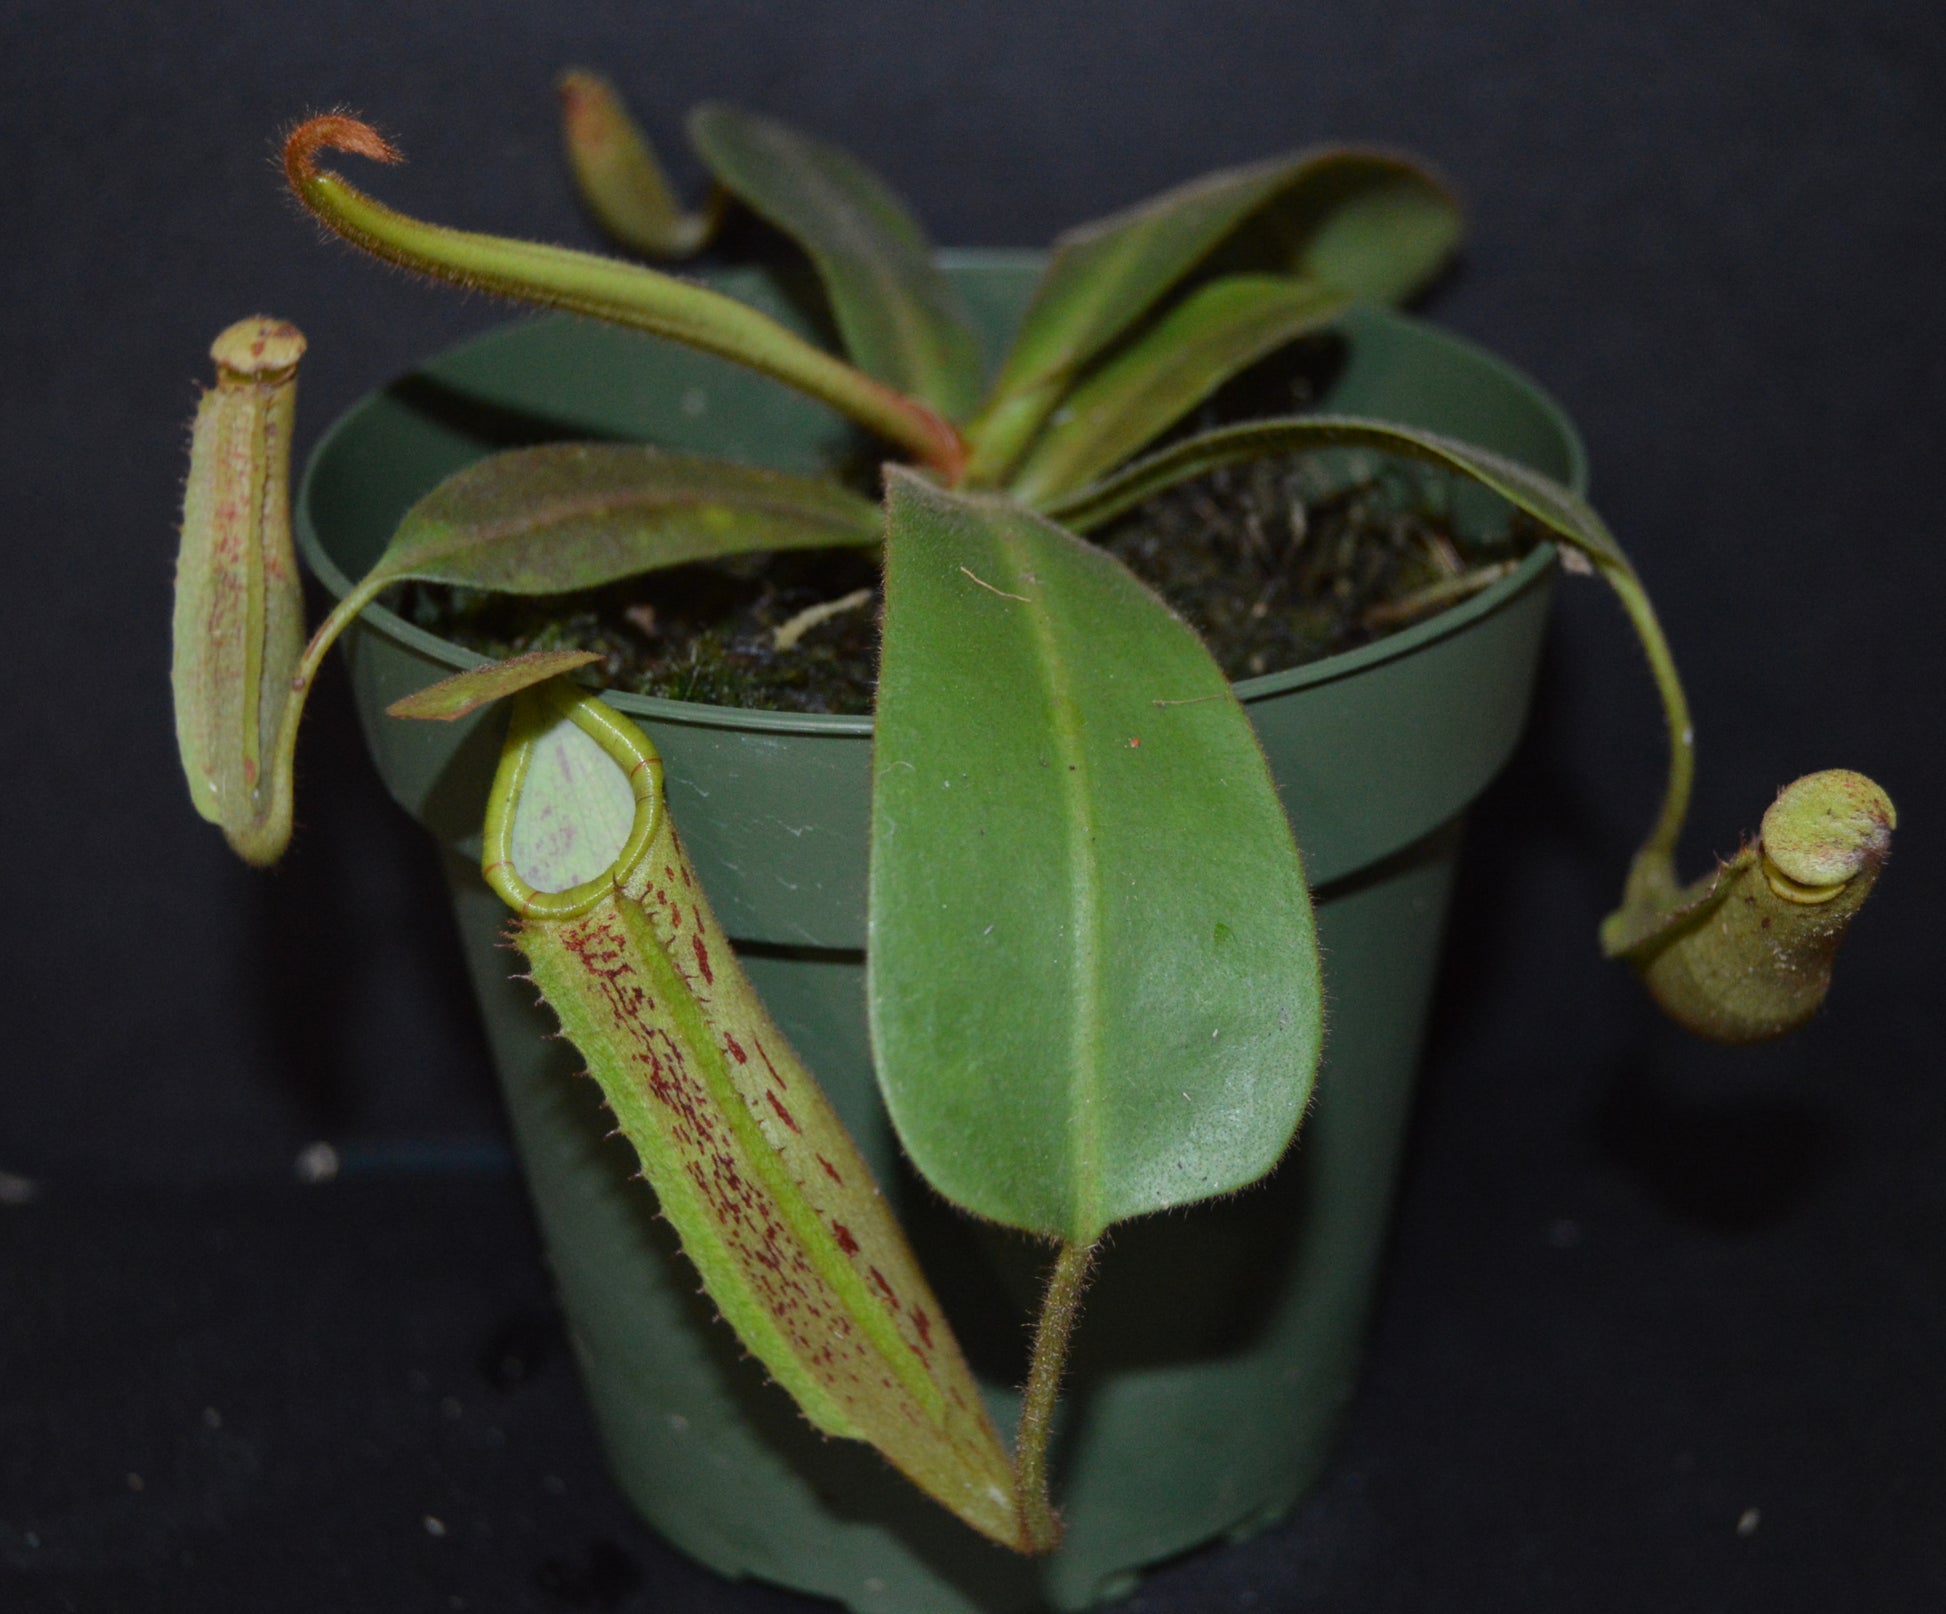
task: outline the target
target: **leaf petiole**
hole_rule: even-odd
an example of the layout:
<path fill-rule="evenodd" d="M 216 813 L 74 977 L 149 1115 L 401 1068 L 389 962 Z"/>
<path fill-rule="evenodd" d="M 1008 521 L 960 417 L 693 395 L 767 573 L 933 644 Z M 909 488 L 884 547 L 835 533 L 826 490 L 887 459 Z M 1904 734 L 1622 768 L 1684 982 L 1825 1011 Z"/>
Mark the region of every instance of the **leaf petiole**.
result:
<path fill-rule="evenodd" d="M 1022 1539 L 1028 1552 L 1047 1553 L 1059 1546 L 1063 1525 L 1051 1503 L 1047 1459 L 1061 1384 L 1073 1332 L 1099 1243 L 1063 1242 L 1051 1268 L 1038 1320 L 1015 1443 L 1014 1463 Z"/>

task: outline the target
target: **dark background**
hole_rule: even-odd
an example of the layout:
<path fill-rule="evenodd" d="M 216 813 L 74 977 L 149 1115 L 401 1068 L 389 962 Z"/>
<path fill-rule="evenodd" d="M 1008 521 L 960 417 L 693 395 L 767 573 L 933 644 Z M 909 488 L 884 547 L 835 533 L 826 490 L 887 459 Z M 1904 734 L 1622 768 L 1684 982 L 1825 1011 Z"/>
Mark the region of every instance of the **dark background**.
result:
<path fill-rule="evenodd" d="M 1786 1045 L 1733 1053 L 1687 1044 L 1592 944 L 1659 787 L 1658 714 L 1621 616 L 1594 586 L 1564 588 L 1528 745 L 1478 815 L 1368 1383 L 1331 1482 L 1278 1532 L 1154 1576 L 1130 1608 L 1747 1610 L 1946 1607 L 1946 1087 L 1940 1076 L 1940 655 L 1946 23 L 1927 0 L 1732 6 L 1221 0 L 1035 4 L 318 5 L 12 3 L 0 34 L 4 567 L 10 1030 L 0 1112 L 0 1603 L 11 1609 L 450 1608 L 796 1609 L 784 1593 L 718 1586 L 634 1524 L 599 1470 L 514 1177 L 427 850 L 365 771 L 335 672 L 311 708 L 293 853 L 270 875 L 242 869 L 186 803 L 169 726 L 166 626 L 186 428 L 212 334 L 251 311 L 290 317 L 308 333 L 299 452 L 357 395 L 502 314 L 324 248 L 280 193 L 272 132 L 300 112 L 345 104 L 381 122 L 412 158 L 373 186 L 396 205 L 473 227 L 592 245 L 559 162 L 550 77 L 577 62 L 611 72 L 692 188 L 680 112 L 713 95 L 777 114 L 868 156 L 947 243 L 1025 245 L 1201 171 L 1328 138 L 1393 142 L 1443 168 L 1472 209 L 1466 258 L 1425 311 L 1539 376 L 1585 431 L 1598 505 L 1639 561 L 1690 681 L 1702 752 L 1688 867 L 1732 849 L 1785 779 L 1836 764 L 1878 775 L 1905 815 L 1896 863 L 1852 941 L 1827 1015 Z M 343 1154 L 336 1183 L 299 1186 L 294 1157 L 321 1138 Z"/>

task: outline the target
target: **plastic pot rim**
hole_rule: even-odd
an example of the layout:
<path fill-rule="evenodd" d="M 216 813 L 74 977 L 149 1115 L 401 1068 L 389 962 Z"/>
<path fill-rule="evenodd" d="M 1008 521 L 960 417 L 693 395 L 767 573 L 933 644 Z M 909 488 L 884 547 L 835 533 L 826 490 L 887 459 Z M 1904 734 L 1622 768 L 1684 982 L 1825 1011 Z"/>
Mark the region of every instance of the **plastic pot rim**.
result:
<path fill-rule="evenodd" d="M 1231 687 L 1244 705 L 1304 689 L 1325 685 L 1416 652 L 1494 612 L 1553 568 L 1559 558 L 1555 544 L 1542 540 L 1508 576 L 1419 623 L 1368 644 L 1295 667 L 1235 681 Z M 609 689 L 602 697 L 624 713 L 651 720 L 774 734 L 870 735 L 874 720 L 870 715 L 807 713 L 712 705 Z M 1566 485 L 1583 494 L 1588 480 L 1586 448 L 1563 408 L 1531 378 L 1489 350 L 1404 314 L 1361 308 L 1361 316 L 1411 325 L 1419 339 L 1466 353 L 1497 366 L 1517 389 L 1529 393 L 1558 424 L 1571 466 Z M 358 414 L 372 394 L 363 395 L 335 418 L 310 451 L 298 489 L 295 537 L 307 567 L 335 600 L 351 592 L 352 582 L 325 549 L 309 518 L 312 479 L 342 433 L 356 428 Z M 410 623 L 376 601 L 363 608 L 358 619 L 370 629 L 457 672 L 488 664 L 490 658 Z M 1028 250 L 968 249 L 940 253 L 944 267 L 1003 267 L 1034 264 L 1040 255 Z M 523 321 L 504 322 L 442 352 L 450 353 L 493 340 Z"/>

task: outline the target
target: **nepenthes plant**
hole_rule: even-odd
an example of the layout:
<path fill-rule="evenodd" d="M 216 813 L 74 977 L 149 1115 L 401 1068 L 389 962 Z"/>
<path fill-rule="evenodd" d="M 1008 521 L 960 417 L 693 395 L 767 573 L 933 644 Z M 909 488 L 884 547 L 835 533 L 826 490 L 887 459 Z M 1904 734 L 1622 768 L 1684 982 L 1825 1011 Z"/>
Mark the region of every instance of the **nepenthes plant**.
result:
<path fill-rule="evenodd" d="M 1103 1236 L 1119 1222 L 1242 1190 L 1276 1166 L 1306 1113 L 1324 1034 L 1321 968 L 1301 856 L 1245 713 L 1198 635 L 1088 535 L 1146 499 L 1227 465 L 1311 451 L 1397 456 L 1491 491 L 1612 588 L 1643 647 L 1668 723 L 1664 803 L 1600 939 L 1683 1025 L 1728 1042 L 1781 1035 L 1819 1008 L 1837 947 L 1888 855 L 1894 811 L 1871 780 L 1832 770 L 1788 786 L 1743 851 L 1689 886 L 1674 871 L 1693 767 L 1689 709 L 1647 594 L 1612 534 L 1576 494 L 1518 463 L 1454 439 L 1373 419 L 1291 414 L 1198 431 L 1184 424 L 1220 385 L 1362 302 L 1398 302 L 1435 276 L 1460 234 L 1455 203 L 1430 173 L 1387 151 L 1323 150 L 1212 175 L 1062 236 L 997 372 L 984 375 L 970 322 L 920 228 L 880 179 L 846 155 L 771 121 L 716 105 L 695 114 L 689 134 L 718 188 L 701 211 L 681 208 L 640 132 L 599 80 L 572 74 L 562 84 L 571 157 L 595 215 L 621 244 L 653 257 L 695 252 L 734 203 L 799 243 L 819 276 L 841 351 L 829 351 L 730 297 L 638 263 L 427 224 L 386 208 L 322 162 L 327 152 L 398 161 L 376 129 L 339 113 L 300 123 L 284 145 L 290 187 L 327 227 L 379 259 L 465 287 L 608 321 L 743 364 L 840 412 L 883 449 L 870 485 L 609 442 L 511 449 L 460 472 L 412 507 L 376 565 L 307 637 L 288 524 L 288 463 L 301 335 L 282 320 L 245 319 L 216 340 L 217 381 L 196 415 L 177 584 L 174 679 L 182 760 L 195 804 L 251 863 L 272 863 L 290 840 L 295 734 L 324 654 L 362 609 L 407 580 L 548 597 L 701 559 L 789 549 L 849 549 L 878 556 L 884 599 L 874 735 L 868 999 L 875 1075 L 901 1145 L 923 1179 L 967 1213 L 1048 1240 L 1053 1254 L 1014 1446 L 998 1436 L 940 1307 L 857 1149 L 746 979 L 683 849 L 649 736 L 574 680 L 589 652 L 543 651 L 464 672 L 396 705 L 397 718 L 433 722 L 507 702 L 506 740 L 484 820 L 484 877 L 505 902 L 532 981 L 585 1061 L 723 1320 L 820 1431 L 864 1441 L 977 1531 L 1023 1553 L 1050 1551 L 1061 1531 L 1046 1479 L 1048 1435 L 1068 1344 Z"/>

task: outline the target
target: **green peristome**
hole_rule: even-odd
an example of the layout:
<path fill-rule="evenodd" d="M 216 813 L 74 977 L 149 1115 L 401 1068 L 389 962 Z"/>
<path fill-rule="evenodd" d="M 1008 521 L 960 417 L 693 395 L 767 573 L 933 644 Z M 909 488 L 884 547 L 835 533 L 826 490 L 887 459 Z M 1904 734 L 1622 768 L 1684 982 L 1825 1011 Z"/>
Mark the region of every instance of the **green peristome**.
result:
<path fill-rule="evenodd" d="M 1065 400 L 1009 483 L 1010 492 L 1037 506 L 1114 468 L 1188 413 L 1222 383 L 1281 346 L 1328 323 L 1350 305 L 1351 297 L 1326 282 L 1285 275 L 1224 276 L 1199 288 L 1087 376 Z"/>
<path fill-rule="evenodd" d="M 1813 906 L 1829 900 L 1824 894 L 1868 872 L 1875 873 L 1887 858 L 1898 815 L 1888 795 L 1874 780 L 1850 770 L 1833 769 L 1801 777 L 1783 790 L 1763 817 L 1760 842 L 1774 880 L 1788 885 L 1795 899 Z"/>
<path fill-rule="evenodd" d="M 974 444 L 970 475 L 981 483 L 1003 483 L 1083 367 L 1120 339 L 1196 266 L 1250 226 L 1227 270 L 1293 273 L 1323 280 L 1354 299 L 1392 302 L 1426 282 L 1445 260 L 1461 233 L 1458 206 L 1437 179 L 1403 158 L 1382 152 L 1326 149 L 1214 173 L 1062 236 L 987 401 L 968 430 Z"/>
<path fill-rule="evenodd" d="M 694 212 L 683 209 L 651 146 L 611 84 L 599 75 L 572 69 L 557 80 L 565 149 L 582 199 L 604 232 L 625 248 L 656 258 L 691 257 L 708 242 L 721 218 L 720 197 L 713 194 L 708 205 Z"/>
<path fill-rule="evenodd" d="M 517 915 L 512 934 L 545 1001 L 582 1057 L 719 1313 L 814 1425 L 831 1436 L 867 1441 L 916 1484 L 975 1529 L 1008 1547 L 1026 1548 L 1014 1497 L 1013 1469 L 942 1312 L 869 1170 L 828 1101 L 764 1009 L 709 907 L 668 812 L 658 753 L 639 728 L 590 695 L 553 683 L 518 696 L 487 815 L 483 874 Z"/>
<path fill-rule="evenodd" d="M 882 179 L 846 152 L 797 132 L 784 124 L 718 103 L 693 111 L 689 125 L 692 142 L 719 182 L 771 224 L 793 237 L 812 256 L 851 361 L 884 383 L 957 419 L 977 401 L 982 378 L 980 344 L 969 314 L 934 260 L 933 249 L 922 228 Z"/>
<path fill-rule="evenodd" d="M 1302 1114 L 1319 1054 L 1321 1007 L 1317 951 L 1299 856 L 1258 744 L 1224 677 L 1193 632 L 1111 558 L 1006 497 L 956 494 L 894 469 L 889 476 L 884 645 L 874 745 L 867 999 L 879 1080 L 902 1143 L 929 1182 L 964 1209 L 1008 1225 L 1086 1245 L 1117 1220 L 1226 1193 L 1256 1180 L 1280 1158 Z"/>

